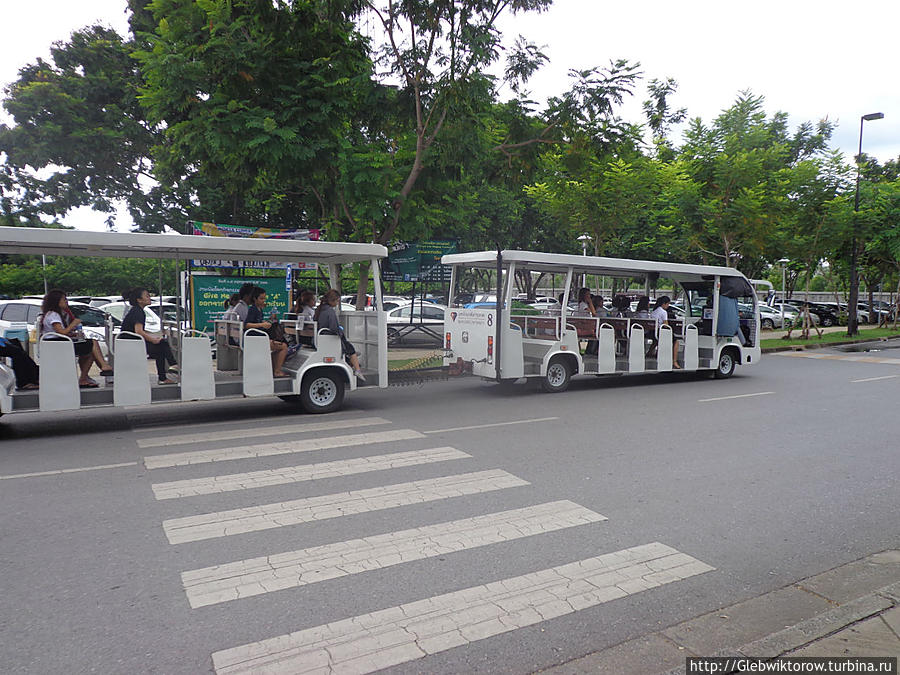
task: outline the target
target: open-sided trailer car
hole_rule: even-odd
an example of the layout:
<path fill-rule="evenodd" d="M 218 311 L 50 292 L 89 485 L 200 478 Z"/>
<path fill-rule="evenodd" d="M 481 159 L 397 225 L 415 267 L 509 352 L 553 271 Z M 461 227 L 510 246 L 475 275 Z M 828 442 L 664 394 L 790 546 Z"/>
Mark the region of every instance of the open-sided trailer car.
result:
<path fill-rule="evenodd" d="M 731 376 L 736 365 L 756 364 L 760 359 L 758 303 L 752 285 L 741 272 L 733 268 L 521 251 L 488 251 L 445 255 L 442 264 L 451 266 L 450 298 L 457 298 L 457 285 L 466 269 L 495 272 L 497 280 L 497 301 L 495 305 L 468 309 L 451 303 L 445 314 L 444 364 L 452 374 L 470 373 L 506 383 L 523 378 L 539 378 L 544 389 L 552 392 L 567 389 L 571 376 L 661 372 L 673 371 L 673 342 L 678 341 L 677 363 L 685 371 L 707 371 L 722 379 Z M 654 319 L 613 316 L 580 315 L 568 309 L 573 283 L 592 278 L 642 279 L 646 295 L 661 277 L 675 282 L 685 300 L 685 315 L 658 327 Z M 564 296 L 558 309 L 535 313 L 524 313 L 514 307 L 516 273 L 539 273 L 564 277 Z M 752 316 L 739 317 L 739 301 L 753 306 Z"/>
<path fill-rule="evenodd" d="M 207 400 L 220 398 L 277 396 L 300 403 L 307 412 L 330 412 L 341 407 L 346 389 L 353 391 L 361 384 L 342 356 L 340 337 L 312 327 L 288 323 L 288 331 L 312 333 L 312 345 L 299 348 L 282 369 L 291 377 L 273 378 L 268 334 L 255 329 L 220 336 L 236 355 L 234 367 L 226 371 L 216 367 L 209 336 L 196 330 L 182 335 L 176 325 L 174 336 L 180 369 L 178 385 L 159 385 L 150 376 L 144 342 L 137 334 L 109 336 L 115 375 L 93 390 L 78 388 L 73 340 L 52 333 L 42 335 L 36 349 L 40 366 L 39 390 L 16 391 L 13 371 L 0 359 L 0 414 L 25 411 L 57 411 L 99 406 L 137 406 L 160 402 Z M 340 265 L 369 261 L 376 291 L 375 311 L 339 312 L 339 319 L 350 342 L 357 348 L 366 384 L 387 388 L 387 326 L 382 304 L 378 262 L 388 254 L 385 247 L 373 244 L 250 238 L 222 238 L 166 234 L 102 233 L 55 229 L 0 227 L 0 252 L 7 254 L 36 254 L 91 257 L 174 259 L 177 277 L 181 263 L 194 259 L 234 259 L 276 262 L 311 262 L 327 267 L 331 286 L 339 289 Z M 217 325 L 217 331 L 229 328 Z"/>

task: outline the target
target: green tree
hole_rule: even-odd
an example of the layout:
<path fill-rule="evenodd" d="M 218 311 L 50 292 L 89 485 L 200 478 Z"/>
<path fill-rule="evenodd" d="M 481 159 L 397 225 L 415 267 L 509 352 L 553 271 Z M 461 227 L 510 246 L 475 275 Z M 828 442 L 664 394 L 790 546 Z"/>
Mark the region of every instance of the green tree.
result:
<path fill-rule="evenodd" d="M 112 225 L 117 201 L 124 201 L 136 222 L 141 225 L 154 221 L 161 211 L 158 196 L 142 185 L 150 180 L 150 149 L 156 135 L 145 121 L 136 97 L 141 75 L 130 53 L 134 47 L 109 28 L 94 25 L 74 32 L 68 42 L 53 44 L 49 62 L 41 59 L 21 69 L 17 80 L 6 88 L 4 106 L 16 124 L 11 127 L 0 125 L 0 153 L 6 154 L 0 177 L 0 217 L 6 225 L 40 225 L 49 219 L 53 223 L 76 207 L 87 206 L 107 214 Z"/>
<path fill-rule="evenodd" d="M 698 118 L 691 120 L 679 156 L 690 165 L 691 176 L 701 187 L 699 208 L 691 225 L 690 237 L 700 252 L 729 266 L 739 265 L 753 277 L 762 271 L 767 244 L 776 232 L 779 221 L 789 217 L 793 204 L 789 192 L 795 181 L 791 174 L 801 162 L 818 156 L 826 150 L 833 126 L 825 120 L 814 127 L 808 123 L 801 125 L 792 136 L 787 130 L 787 114 L 780 112 L 767 119 L 763 97 L 744 92 L 731 107 L 722 113 L 709 127 Z"/>
<path fill-rule="evenodd" d="M 136 52 L 145 79 L 140 98 L 150 121 L 161 129 L 160 141 L 153 146 L 155 177 L 195 219 L 272 226 L 306 226 L 317 223 L 315 188 L 335 163 L 357 92 L 355 82 L 369 78 L 370 66 L 363 41 L 350 20 L 358 6 L 353 0 L 270 1 L 256 0 L 154 0 L 146 6 L 153 19 L 153 29 L 138 34 L 147 47 Z M 145 13 L 141 22 L 150 23 Z"/>

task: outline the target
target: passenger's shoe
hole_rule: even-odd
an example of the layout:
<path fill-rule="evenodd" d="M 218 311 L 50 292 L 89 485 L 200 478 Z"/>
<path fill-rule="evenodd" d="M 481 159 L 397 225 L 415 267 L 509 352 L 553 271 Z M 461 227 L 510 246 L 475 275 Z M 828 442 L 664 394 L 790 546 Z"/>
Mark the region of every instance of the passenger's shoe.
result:
<path fill-rule="evenodd" d="M 358 380 L 362 382 L 366 382 L 366 379 L 362 372 L 363 371 L 358 370 L 356 372 L 355 370 L 355 375 Z"/>

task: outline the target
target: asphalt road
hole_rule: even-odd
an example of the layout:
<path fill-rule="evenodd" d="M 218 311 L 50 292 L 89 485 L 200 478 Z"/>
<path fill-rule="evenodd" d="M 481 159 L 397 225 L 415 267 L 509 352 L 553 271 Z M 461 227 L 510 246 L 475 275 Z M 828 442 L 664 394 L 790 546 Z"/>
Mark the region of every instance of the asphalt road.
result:
<path fill-rule="evenodd" d="M 394 673 L 533 672 L 759 594 L 900 543 L 900 474 L 895 425 L 900 379 L 900 349 L 877 354 L 887 362 L 849 361 L 845 352 L 810 352 L 820 358 L 774 355 L 722 382 L 683 374 L 575 380 L 568 392 L 549 396 L 523 384 L 508 390 L 472 379 L 356 392 L 337 415 L 317 417 L 295 414 L 278 400 L 231 401 L 64 414 L 23 414 L 0 419 L 0 661 L 3 673 L 212 673 L 212 654 L 320 626 L 465 589 L 488 585 L 466 599 L 448 596 L 455 621 L 500 581 L 658 542 L 698 562 L 689 575 L 598 598 L 555 612 L 537 590 L 523 601 L 544 609 L 530 621 L 481 623 L 482 631 L 463 629 L 460 645 L 418 658 L 376 636 L 377 613 L 361 631 L 361 669 L 395 661 Z M 443 524 L 508 511 L 564 501 L 592 515 L 584 523 L 514 525 L 497 535 L 450 534 L 448 547 L 411 544 L 409 557 L 372 554 L 367 572 L 348 564 L 312 583 L 289 581 L 279 591 L 263 588 L 237 600 L 207 595 L 208 605 L 192 607 L 183 572 L 417 528 L 441 537 Z M 189 526 L 181 542 L 171 543 L 174 519 L 255 507 L 368 489 L 369 505 L 289 525 L 274 516 L 264 529 L 195 538 Z M 473 488 L 469 495 L 411 496 L 408 503 L 377 502 L 382 487 L 484 471 L 499 471 L 516 485 Z M 245 476 L 228 490 L 203 478 L 329 463 L 332 473 L 280 479 L 278 484 L 250 488 Z M 376 469 L 356 461 L 407 452 L 407 465 Z M 195 478 L 200 495 L 176 496 L 160 485 Z M 181 458 L 193 464 L 161 467 L 176 454 L 206 450 L 214 454 Z M 250 447 L 250 454 L 285 452 L 289 453 L 235 458 L 216 453 Z M 437 458 L 421 451 L 449 447 L 457 453 Z"/>

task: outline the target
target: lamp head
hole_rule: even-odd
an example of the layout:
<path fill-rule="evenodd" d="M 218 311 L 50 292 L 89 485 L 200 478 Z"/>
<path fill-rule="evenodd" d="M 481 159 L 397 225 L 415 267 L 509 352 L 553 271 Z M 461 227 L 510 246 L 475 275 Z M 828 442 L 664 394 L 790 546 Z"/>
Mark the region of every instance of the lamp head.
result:
<path fill-rule="evenodd" d="M 861 119 L 866 121 L 870 121 L 884 118 L 884 114 L 880 112 L 873 113 L 867 114 L 862 116 Z"/>

